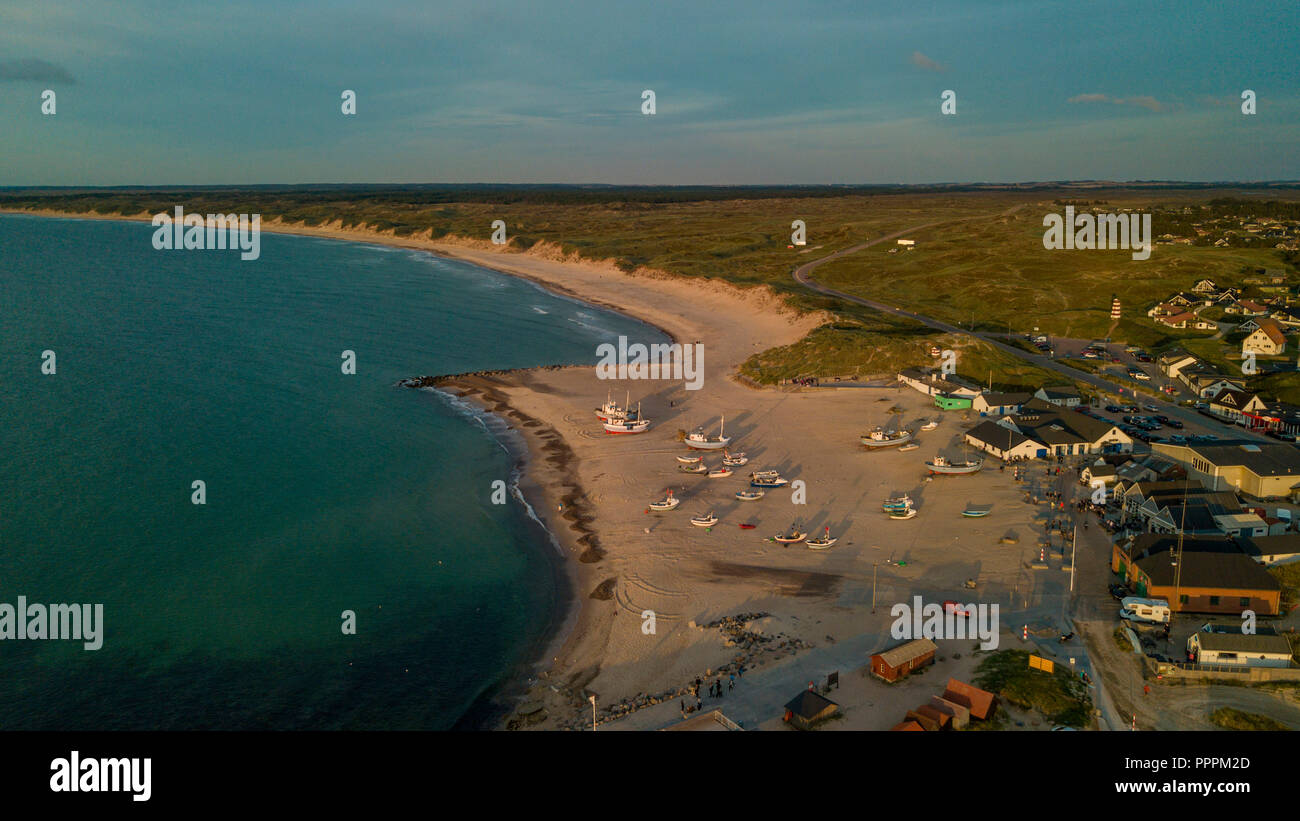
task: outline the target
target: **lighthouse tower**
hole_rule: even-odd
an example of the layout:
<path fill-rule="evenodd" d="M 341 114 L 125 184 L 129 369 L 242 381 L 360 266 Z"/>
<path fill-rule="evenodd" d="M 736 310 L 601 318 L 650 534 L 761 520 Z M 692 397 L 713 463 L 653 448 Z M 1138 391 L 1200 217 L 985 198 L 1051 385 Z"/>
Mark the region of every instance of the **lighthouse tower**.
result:
<path fill-rule="evenodd" d="M 1112 296 L 1111 314 L 1110 314 L 1112 321 L 1118 321 L 1121 317 L 1121 302 L 1117 296 Z"/>

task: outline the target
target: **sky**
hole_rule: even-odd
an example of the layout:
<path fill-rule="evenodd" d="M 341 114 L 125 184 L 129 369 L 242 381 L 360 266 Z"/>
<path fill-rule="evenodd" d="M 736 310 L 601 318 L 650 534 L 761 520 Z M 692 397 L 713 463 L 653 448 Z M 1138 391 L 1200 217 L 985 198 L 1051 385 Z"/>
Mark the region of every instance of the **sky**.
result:
<path fill-rule="evenodd" d="M 8 0 L 0 11 L 0 185 L 164 185 L 361 182 L 736 184 L 1011 182 L 1078 179 L 1244 181 L 1300 179 L 1300 4 L 1293 2 L 1028 2 L 878 2 L 531 0 L 162 3 L 157 1 Z M 341 112 L 343 90 L 356 91 L 356 116 Z M 1257 114 L 1243 115 L 1241 93 L 1255 91 Z M 941 94 L 955 92 L 956 114 L 943 114 Z M 641 113 L 644 90 L 655 92 L 655 114 Z M 55 92 L 55 114 L 42 114 L 42 93 Z"/>

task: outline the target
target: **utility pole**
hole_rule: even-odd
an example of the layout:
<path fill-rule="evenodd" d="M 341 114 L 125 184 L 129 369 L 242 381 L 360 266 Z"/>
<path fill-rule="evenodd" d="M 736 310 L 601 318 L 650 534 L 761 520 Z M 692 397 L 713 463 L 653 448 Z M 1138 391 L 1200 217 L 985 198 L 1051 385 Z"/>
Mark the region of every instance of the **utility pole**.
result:
<path fill-rule="evenodd" d="M 877 572 L 878 562 L 873 561 L 873 574 L 872 597 L 872 608 L 871 613 L 876 614 L 876 590 Z"/>

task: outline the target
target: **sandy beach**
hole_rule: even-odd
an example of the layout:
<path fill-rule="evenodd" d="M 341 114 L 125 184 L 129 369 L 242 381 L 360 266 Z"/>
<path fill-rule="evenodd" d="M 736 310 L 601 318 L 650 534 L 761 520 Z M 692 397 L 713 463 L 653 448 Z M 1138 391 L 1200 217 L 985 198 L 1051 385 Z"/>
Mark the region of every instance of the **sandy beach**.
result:
<path fill-rule="evenodd" d="M 796 341 L 825 320 L 818 315 L 794 313 L 768 291 L 641 272 L 626 275 L 611 264 L 577 260 L 553 253 L 515 253 L 487 244 L 263 222 L 264 230 L 423 249 L 533 280 L 555 291 L 620 311 L 658 327 L 680 342 L 700 342 L 705 350 L 703 390 L 687 391 L 682 380 L 601 380 L 592 367 L 545 368 L 455 377 L 438 385 L 501 416 L 525 437 L 529 455 L 520 488 L 566 552 L 578 606 L 528 683 L 521 712 L 503 718 L 502 726 L 547 729 L 590 729 L 594 694 L 601 728 L 658 729 L 679 721 L 682 695 L 693 681 L 741 674 L 736 689 L 708 702 L 748 728 L 780 726 L 781 704 L 835 670 L 842 678 L 843 728 L 887 729 L 902 720 L 903 711 L 938 694 L 947 675 L 970 676 L 973 641 L 941 642 L 939 667 L 904 687 L 883 685 L 863 674 L 870 653 L 898 643 L 889 637 L 890 606 L 919 594 L 929 601 L 999 602 L 1003 610 L 1003 647 L 1012 642 L 1009 610 L 1050 611 L 1066 582 L 1058 557 L 1049 557 L 1050 569 L 1030 571 L 1048 515 L 1045 506 L 1025 503 L 1025 487 L 991 463 L 976 476 L 927 478 L 923 462 L 937 453 L 962 456 L 961 434 L 978 421 L 939 411 L 920 393 L 895 387 L 755 388 L 734 378 L 737 366 L 755 352 Z M 734 451 L 746 451 L 751 462 L 726 479 L 681 474 L 674 456 L 687 454 L 679 433 L 703 425 L 713 433 L 724 416 Z M 627 391 L 653 423 L 647 434 L 607 436 L 593 412 L 611 392 L 621 400 Z M 867 452 L 857 440 L 874 425 L 918 427 L 930 418 L 942 420 L 937 430 L 918 433 L 919 450 Z M 796 504 L 790 487 L 773 490 L 756 503 L 735 500 L 751 470 L 771 468 L 806 484 L 806 503 Z M 795 522 L 812 534 L 828 527 L 839 543 L 824 552 L 769 540 Z M 881 512 L 880 501 L 905 491 L 917 502 L 918 517 L 896 522 Z M 683 500 L 675 511 L 650 514 L 646 506 L 670 488 Z M 690 525 L 690 517 L 711 510 L 721 519 L 710 530 Z M 967 519 L 960 512 L 969 504 L 993 505 L 985 518 Z M 978 589 L 963 590 L 962 581 L 974 578 Z M 721 457 L 705 455 L 711 468 Z"/>

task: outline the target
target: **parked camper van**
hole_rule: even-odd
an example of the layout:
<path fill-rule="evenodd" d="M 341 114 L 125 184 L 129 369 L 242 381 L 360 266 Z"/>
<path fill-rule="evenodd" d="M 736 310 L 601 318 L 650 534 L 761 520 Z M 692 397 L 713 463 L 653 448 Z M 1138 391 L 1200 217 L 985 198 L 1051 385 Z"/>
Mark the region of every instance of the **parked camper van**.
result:
<path fill-rule="evenodd" d="M 1166 624 L 1170 623 L 1170 612 L 1168 602 L 1164 600 L 1133 597 L 1125 597 L 1121 602 L 1121 618 L 1142 622 Z"/>

